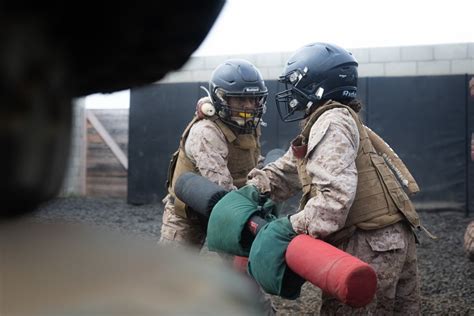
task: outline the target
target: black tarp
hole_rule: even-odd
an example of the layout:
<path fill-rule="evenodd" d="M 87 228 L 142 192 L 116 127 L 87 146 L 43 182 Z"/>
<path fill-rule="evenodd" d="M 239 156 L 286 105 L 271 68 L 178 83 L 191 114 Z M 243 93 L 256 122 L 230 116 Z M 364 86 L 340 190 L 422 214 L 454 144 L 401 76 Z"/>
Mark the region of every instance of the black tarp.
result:
<path fill-rule="evenodd" d="M 466 210 L 466 215 L 468 215 L 469 211 L 474 212 L 474 76 L 470 76 L 466 75 L 466 106 L 467 118 L 466 145 L 466 149 L 467 153 L 466 158 L 466 163 L 468 171 L 467 176 L 467 196 L 468 200 L 467 203 L 468 207 Z M 472 83 L 470 88 L 469 83 Z"/>
<path fill-rule="evenodd" d="M 165 194 L 165 184 L 168 163 L 172 153 L 176 150 L 179 140 L 182 131 L 194 113 L 194 105 L 199 96 L 199 85 L 195 83 L 180 83 L 182 84 L 152 85 L 135 90 L 131 89 L 130 100 L 129 129 L 129 141 L 128 154 L 129 158 L 128 181 L 128 202 L 132 204 L 140 204 L 153 203 L 162 199 Z"/>
<path fill-rule="evenodd" d="M 361 78 L 359 84 L 359 98 L 365 103 L 361 116 L 367 124 L 387 141 L 405 162 L 419 183 L 422 191 L 414 200 L 419 207 L 431 209 L 448 208 L 465 209 L 469 205 L 473 210 L 474 198 L 474 170 L 473 163 L 470 159 L 470 137 L 474 130 L 474 101 L 467 93 L 467 81 L 470 77 L 462 75 L 449 76 L 397 77 Z M 175 83 L 171 84 L 158 84 L 131 90 L 129 136 L 128 202 L 134 204 L 152 203 L 160 200 L 166 194 L 164 185 L 170 156 L 177 148 L 180 135 L 194 113 L 196 100 L 205 94 L 199 87 L 208 83 Z M 282 123 L 275 108 L 274 96 L 279 87 L 277 81 L 266 81 L 269 90 L 268 107 L 264 120 L 268 125 L 262 131 L 262 150 L 264 154 L 274 148 L 287 149 L 291 140 L 297 133 L 299 129 L 298 123 Z"/>
<path fill-rule="evenodd" d="M 369 98 L 368 125 L 386 140 L 398 154 L 412 172 L 422 191 L 414 198 L 419 206 L 425 208 L 464 208 L 466 201 L 466 163 L 465 158 L 466 152 L 464 147 L 466 129 L 465 80 L 464 76 L 432 76 L 430 77 L 370 78 L 368 82 Z"/>

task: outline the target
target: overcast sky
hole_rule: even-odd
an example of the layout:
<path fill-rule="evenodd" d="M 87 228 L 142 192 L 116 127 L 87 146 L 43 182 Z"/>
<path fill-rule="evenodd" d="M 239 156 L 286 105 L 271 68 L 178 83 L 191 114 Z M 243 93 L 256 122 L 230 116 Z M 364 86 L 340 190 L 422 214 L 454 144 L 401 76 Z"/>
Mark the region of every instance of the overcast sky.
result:
<path fill-rule="evenodd" d="M 193 55 L 198 56 L 244 54 L 286 51 L 293 51 L 308 43 L 318 41 L 331 42 L 347 48 L 397 46 L 474 42 L 474 0 L 453 0 L 447 1 L 429 0 L 324 0 L 227 0 L 223 10 L 203 43 Z M 86 98 L 86 104 L 88 108 L 105 107 L 128 107 L 129 91 L 107 95 L 96 95 Z"/>
<path fill-rule="evenodd" d="M 318 41 L 331 42 L 347 48 L 395 46 L 468 42 L 474 42 L 474 0 L 453 0 L 447 1 L 429 0 L 351 0 L 327 0 L 323 1 L 313 0 L 290 0 L 286 1 L 270 0 L 227 0 L 221 13 L 206 39 L 194 55 L 212 55 L 293 51 L 308 43 Z"/>

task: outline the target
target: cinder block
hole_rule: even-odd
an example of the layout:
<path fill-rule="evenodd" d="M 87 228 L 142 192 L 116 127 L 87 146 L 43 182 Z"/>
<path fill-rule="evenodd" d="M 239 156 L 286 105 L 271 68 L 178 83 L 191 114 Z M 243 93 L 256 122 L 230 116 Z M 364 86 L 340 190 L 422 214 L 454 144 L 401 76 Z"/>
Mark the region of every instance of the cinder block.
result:
<path fill-rule="evenodd" d="M 396 62 L 392 63 L 386 63 L 385 66 L 385 75 L 388 76 L 412 76 L 416 75 L 416 62 Z"/>
<path fill-rule="evenodd" d="M 282 54 L 280 53 L 267 53 L 265 54 L 258 54 L 257 57 L 256 65 L 255 66 L 259 68 L 268 67 L 279 67 L 283 68 L 284 62 L 282 59 Z"/>
<path fill-rule="evenodd" d="M 282 68 L 283 68 L 288 60 L 294 53 L 293 51 L 289 51 L 287 52 L 283 52 L 282 55 Z"/>
<path fill-rule="evenodd" d="M 424 62 L 417 62 L 417 75 L 439 75 L 450 74 L 450 61 L 428 61 Z"/>
<path fill-rule="evenodd" d="M 264 80 L 269 80 L 270 77 L 269 72 L 269 68 L 267 67 L 257 67 L 259 70 Z"/>
<path fill-rule="evenodd" d="M 285 67 L 270 67 L 268 68 L 267 69 L 267 77 L 264 77 L 265 80 L 276 80 L 278 79 L 281 74 L 282 76 L 283 68 Z"/>
<path fill-rule="evenodd" d="M 190 70 L 205 69 L 205 58 L 207 57 L 201 56 L 197 56 L 195 57 L 191 57 L 186 63 L 180 70 Z"/>
<path fill-rule="evenodd" d="M 193 82 L 203 81 L 206 82 L 210 80 L 213 70 L 196 70 L 192 72 L 192 76 Z"/>
<path fill-rule="evenodd" d="M 160 83 L 164 83 L 181 82 L 193 82 L 193 80 L 192 71 L 176 71 L 168 74 L 161 80 L 160 79 Z"/>
<path fill-rule="evenodd" d="M 468 58 L 474 58 L 474 43 L 469 43 L 468 46 Z"/>
<path fill-rule="evenodd" d="M 385 72 L 384 71 L 384 64 L 382 63 L 372 63 L 368 64 L 360 64 L 359 67 L 359 77 L 371 77 L 384 76 Z"/>
<path fill-rule="evenodd" d="M 434 47 L 432 46 L 411 46 L 409 47 L 401 47 L 401 60 L 404 61 L 422 61 L 433 60 L 434 58 Z"/>
<path fill-rule="evenodd" d="M 369 48 L 369 60 L 371 63 L 384 62 L 391 62 L 400 61 L 400 47 L 382 47 L 378 48 Z"/>
<path fill-rule="evenodd" d="M 218 66 L 223 63 L 227 60 L 236 57 L 230 57 L 227 55 L 221 55 L 219 56 L 208 56 L 204 57 L 204 65 L 205 69 L 209 70 L 213 70 Z"/>
<path fill-rule="evenodd" d="M 231 58 L 235 58 L 244 59 L 248 61 L 254 65 L 258 68 L 259 68 L 257 64 L 257 56 L 259 55 L 253 54 L 240 54 L 236 55 L 232 55 L 228 57 Z"/>
<path fill-rule="evenodd" d="M 439 60 L 443 60 L 450 59 L 448 60 L 457 59 L 463 59 L 467 58 L 468 47 L 467 44 L 449 44 L 445 45 L 438 45 L 434 47 L 434 55 L 435 59 Z"/>
<path fill-rule="evenodd" d="M 164 77 L 157 82 L 152 83 L 155 84 L 160 84 L 173 82 L 171 80 L 173 73 L 174 72 L 168 72 Z"/>
<path fill-rule="evenodd" d="M 368 63 L 369 61 L 369 49 L 365 48 L 357 48 L 353 49 L 348 49 L 353 55 L 355 57 L 359 64 L 364 63 Z"/>
<path fill-rule="evenodd" d="M 454 74 L 474 74 L 474 59 L 465 59 L 463 60 L 452 60 L 451 63 L 451 73 Z"/>

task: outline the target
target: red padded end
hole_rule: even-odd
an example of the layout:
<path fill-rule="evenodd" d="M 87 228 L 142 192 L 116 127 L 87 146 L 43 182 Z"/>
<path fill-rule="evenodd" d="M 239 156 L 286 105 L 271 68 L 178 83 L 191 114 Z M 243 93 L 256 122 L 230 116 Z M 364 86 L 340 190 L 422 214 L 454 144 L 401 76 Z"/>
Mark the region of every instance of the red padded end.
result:
<path fill-rule="evenodd" d="M 335 297 L 340 301 L 352 307 L 361 307 L 370 303 L 375 296 L 377 281 L 376 274 L 371 266 L 357 258 L 325 242 L 311 237 L 307 235 L 299 235 L 290 242 L 285 255 L 287 265 L 296 273 L 318 287 L 324 292 Z"/>
<path fill-rule="evenodd" d="M 246 257 L 239 256 L 235 256 L 233 261 L 233 265 L 234 269 L 238 271 L 243 273 L 247 273 L 248 258 Z"/>
<path fill-rule="evenodd" d="M 375 272 L 370 265 L 366 264 L 365 266 L 361 266 L 356 268 L 347 276 L 346 281 L 346 285 L 347 291 L 344 303 L 350 306 L 355 307 L 362 307 L 368 305 L 373 299 L 376 291 L 377 285 L 377 277 Z"/>

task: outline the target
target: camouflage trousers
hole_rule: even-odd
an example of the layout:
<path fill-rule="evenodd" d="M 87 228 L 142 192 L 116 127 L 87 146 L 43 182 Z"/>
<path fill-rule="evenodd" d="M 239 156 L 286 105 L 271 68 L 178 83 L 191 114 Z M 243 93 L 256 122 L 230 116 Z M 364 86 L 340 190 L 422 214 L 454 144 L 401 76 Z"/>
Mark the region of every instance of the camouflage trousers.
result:
<path fill-rule="evenodd" d="M 373 231 L 356 230 L 356 231 L 349 241 L 342 245 L 340 248 L 364 261 L 372 266 L 375 270 L 377 274 L 377 287 L 376 296 L 370 304 L 363 308 L 352 308 L 339 302 L 333 298 L 323 297 L 323 304 L 321 310 L 321 315 L 420 315 L 420 303 L 419 280 L 417 261 L 415 237 L 413 233 L 407 224 L 401 222 L 394 225 L 398 225 L 403 237 L 403 246 L 398 249 L 394 249 L 386 251 L 375 251 L 368 241 Z"/>
<path fill-rule="evenodd" d="M 197 217 L 191 215 L 190 217 L 186 218 L 175 214 L 174 207 L 171 202 L 167 202 L 164 209 L 161 230 L 160 243 L 169 244 L 180 244 L 186 246 L 196 247 L 200 250 L 203 245 L 205 240 L 205 232 Z"/>

